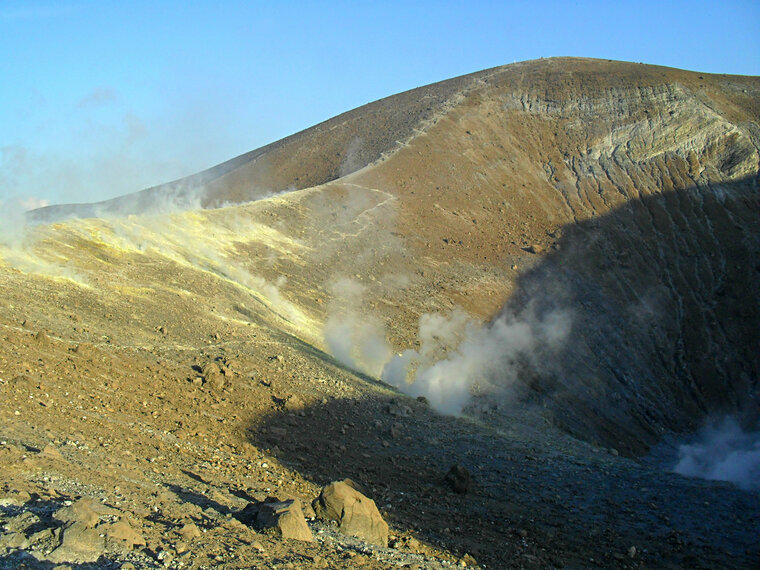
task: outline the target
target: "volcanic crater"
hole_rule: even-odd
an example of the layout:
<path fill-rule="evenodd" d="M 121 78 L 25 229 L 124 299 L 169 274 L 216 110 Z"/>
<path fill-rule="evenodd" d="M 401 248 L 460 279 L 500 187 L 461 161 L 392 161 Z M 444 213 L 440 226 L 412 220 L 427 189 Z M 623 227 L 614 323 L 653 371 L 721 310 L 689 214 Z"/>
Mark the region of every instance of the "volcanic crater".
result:
<path fill-rule="evenodd" d="M 49 567 L 54 562 L 109 567 L 365 567 L 750 567 L 760 562 L 760 497 L 755 489 L 674 474 L 650 453 L 719 417 L 730 416 L 748 432 L 758 431 L 760 356 L 760 79 L 582 58 L 550 58 L 490 69 L 388 97 L 184 179 L 100 203 L 49 206 L 28 213 L 24 232 L 0 243 L 0 389 L 1 399 L 0 567 Z M 308 520 L 315 542 L 280 539 L 251 526 L 242 514 L 248 506 L 295 497 L 308 506 L 324 484 L 349 478 L 374 500 L 391 529 L 389 547 L 368 544 L 317 518 Z M 105 539 L 87 541 L 51 515 L 84 497 L 104 506 L 93 526 Z M 454 464 L 471 475 L 465 492 L 454 492 L 445 479 Z M 141 538 L 124 540 L 125 532 L 120 520 Z"/>

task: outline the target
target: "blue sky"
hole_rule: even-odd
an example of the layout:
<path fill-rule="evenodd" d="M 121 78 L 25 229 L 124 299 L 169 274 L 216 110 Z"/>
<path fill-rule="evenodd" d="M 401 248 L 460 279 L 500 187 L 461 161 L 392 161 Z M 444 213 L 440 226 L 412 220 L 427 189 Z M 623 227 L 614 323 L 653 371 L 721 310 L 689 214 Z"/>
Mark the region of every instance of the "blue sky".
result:
<path fill-rule="evenodd" d="M 15 198 L 33 203 L 101 200 L 187 175 L 278 139 L 370 101 L 425 84 L 511 62 L 560 55 L 584 56 L 644 62 L 709 72 L 760 75 L 760 1 L 686 2 L 286 2 L 117 2 L 0 0 L 0 201 Z"/>

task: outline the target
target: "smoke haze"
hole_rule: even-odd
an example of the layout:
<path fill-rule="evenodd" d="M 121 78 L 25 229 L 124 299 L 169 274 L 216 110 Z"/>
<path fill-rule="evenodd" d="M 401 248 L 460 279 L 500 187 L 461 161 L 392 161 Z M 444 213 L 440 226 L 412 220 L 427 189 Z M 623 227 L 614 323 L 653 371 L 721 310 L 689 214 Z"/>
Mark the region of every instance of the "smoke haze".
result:
<path fill-rule="evenodd" d="M 679 446 L 677 463 L 672 467 L 674 472 L 687 476 L 712 480 L 729 481 L 744 489 L 751 490 L 760 490 L 760 431 L 744 431 L 734 417 L 727 417 L 719 421 L 709 422 L 696 436 L 693 442 Z"/>
<path fill-rule="evenodd" d="M 379 378 L 413 397 L 424 396 L 433 408 L 444 414 L 460 414 L 476 395 L 490 395 L 502 400 L 509 398 L 521 372 L 528 368 L 534 372 L 548 369 L 546 360 L 561 347 L 570 330 L 571 312 L 558 310 L 539 317 L 529 307 L 519 315 L 505 313 L 488 325 L 484 325 L 458 308 L 448 314 L 430 313 L 420 317 L 417 338 L 419 347 L 394 355 L 383 324 L 379 319 L 361 312 L 364 289 L 358 282 L 344 278 L 335 282 L 331 289 L 333 299 L 324 333 L 326 343 L 332 355 L 349 367 Z"/>
<path fill-rule="evenodd" d="M 470 402 L 473 395 L 490 395 L 502 400 L 509 398 L 521 372 L 528 368 L 534 371 L 544 368 L 543 358 L 559 348 L 569 332 L 571 321 L 569 312 L 557 311 L 538 319 L 530 310 L 520 315 L 504 314 L 484 327 L 461 310 L 455 310 L 450 315 L 426 314 L 420 320 L 418 337 L 420 342 L 419 350 L 408 350 L 389 361 L 382 374 L 383 380 L 414 396 L 424 396 L 436 410 L 448 414 L 459 414 Z"/>
<path fill-rule="evenodd" d="M 362 314 L 361 310 L 365 287 L 357 281 L 346 278 L 341 278 L 334 281 L 330 287 L 333 300 L 328 308 L 329 316 L 325 326 L 324 337 L 329 350 L 334 357 L 347 366 L 378 378 L 392 353 L 391 348 L 386 340 L 383 323 L 374 316 Z"/>
<path fill-rule="evenodd" d="M 209 167 L 247 149 L 248 142 L 241 132 L 234 141 L 232 134 L 236 120 L 230 107 L 211 105 L 198 94 L 189 95 L 178 101 L 166 100 L 159 112 L 151 116 L 135 111 L 132 103 L 114 88 L 108 85 L 95 87 L 75 101 L 68 102 L 40 100 L 29 112 L 30 131 L 45 134 L 44 144 L 34 137 L 0 140 L 0 200 L 21 196 L 38 196 L 48 203 L 76 203 L 101 201 L 181 178 Z"/>
<path fill-rule="evenodd" d="M 25 200 L 13 199 L 0 200 L 0 246 L 12 247 L 18 247 L 23 242 L 25 230 L 24 213 L 28 208 L 30 202 L 36 202 L 36 199 Z"/>

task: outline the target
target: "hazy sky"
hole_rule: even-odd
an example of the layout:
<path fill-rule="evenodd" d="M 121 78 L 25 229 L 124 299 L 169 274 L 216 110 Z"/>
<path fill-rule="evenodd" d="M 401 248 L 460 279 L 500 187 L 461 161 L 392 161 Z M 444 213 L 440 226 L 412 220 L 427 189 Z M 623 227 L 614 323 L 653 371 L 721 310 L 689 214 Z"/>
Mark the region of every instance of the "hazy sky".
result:
<path fill-rule="evenodd" d="M 637 61 L 709 72 L 760 75 L 760 5 L 759 1 L 679 2 L 537 2 L 197 2 L 18 1 L 0 0 L 0 201 L 14 198 L 55 202 L 100 200 L 184 176 L 278 139 L 370 101 L 425 84 L 503 64 L 549 56 L 570 55 Z"/>

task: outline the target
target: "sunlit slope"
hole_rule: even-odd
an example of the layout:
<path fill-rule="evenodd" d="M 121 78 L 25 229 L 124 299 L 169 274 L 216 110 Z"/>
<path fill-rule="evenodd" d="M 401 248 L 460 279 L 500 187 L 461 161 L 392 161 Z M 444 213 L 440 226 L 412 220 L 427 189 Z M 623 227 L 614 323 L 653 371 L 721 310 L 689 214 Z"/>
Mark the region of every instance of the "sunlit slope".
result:
<path fill-rule="evenodd" d="M 36 221 L 52 221 L 73 217 L 92 217 L 115 214 L 123 215 L 153 212 L 162 205 L 174 205 L 211 207 L 254 200 L 276 193 L 307 188 L 325 183 L 355 171 L 391 153 L 446 110 L 457 97 L 479 76 L 491 72 L 485 71 L 419 88 L 383 99 L 347 112 L 300 132 L 232 159 L 200 173 L 125 196 L 92 204 L 55 205 L 35 210 L 29 217 Z"/>
<path fill-rule="evenodd" d="M 18 316 L 55 330 L 72 315 L 98 342 L 107 337 L 117 345 L 150 347 L 171 344 L 188 348 L 227 337 L 232 332 L 245 341 L 241 326 L 263 327 L 283 332 L 320 350 L 325 348 L 323 327 L 329 313 L 333 282 L 343 277 L 371 280 L 388 278 L 383 291 L 403 296 L 396 280 L 413 270 L 401 241 L 394 237 L 394 198 L 384 191 L 363 188 L 349 183 L 337 183 L 219 209 L 177 211 L 167 214 L 75 219 L 30 228 L 15 242 L 0 244 L 0 267 L 5 298 L 17 304 Z M 170 335 L 156 334 L 162 327 Z"/>
<path fill-rule="evenodd" d="M 286 278 L 266 269 L 278 260 L 296 259 L 304 246 L 295 238 L 256 220 L 254 204 L 246 208 L 184 212 L 163 216 L 135 216 L 107 219 L 85 219 L 36 228 L 22 243 L 0 249 L 0 264 L 5 266 L 4 285 L 21 293 L 38 287 L 49 295 L 60 289 L 60 299 L 69 299 L 64 310 L 101 336 L 114 336 L 113 341 L 121 345 L 149 347 L 168 341 L 155 333 L 162 328 L 171 332 L 170 343 L 194 346 L 201 340 L 217 339 L 230 329 L 244 325 L 257 325 L 297 332 L 304 339 L 319 339 L 321 334 L 312 318 L 279 293 Z M 58 304 L 32 297 L 25 307 L 33 320 L 56 320 Z M 266 253 L 255 257 L 240 254 L 237 248 L 253 248 Z"/>
<path fill-rule="evenodd" d="M 142 217 L 71 221 L 45 228 L 33 259 L 2 254 L 12 271 L 64 272 L 84 296 L 133 295 L 135 312 L 113 317 L 129 324 L 130 342 L 151 342 L 165 307 L 172 307 L 179 339 L 194 327 L 193 312 L 206 311 L 220 322 L 249 321 L 284 330 L 323 350 L 345 350 L 357 367 L 378 375 L 390 353 L 364 350 L 381 335 L 395 352 L 420 347 L 420 317 L 427 314 L 447 316 L 460 307 L 476 322 L 487 323 L 500 316 L 531 326 L 548 322 L 546 316 L 561 313 L 570 326 L 551 347 L 532 342 L 529 354 L 498 345 L 473 365 L 452 369 L 472 371 L 483 391 L 501 403 L 536 401 L 548 420 L 584 438 L 639 452 L 669 429 L 691 429 L 708 413 L 748 411 L 757 388 L 760 317 L 758 313 L 758 171 L 760 139 L 760 81 L 756 78 L 708 75 L 643 65 L 561 57 L 505 66 L 386 99 L 214 168 L 171 188 L 155 189 L 117 203 L 145 205 L 158 195 L 194 188 L 205 205 L 249 199 L 291 187 L 305 188 L 251 204 L 151 218 Z M 472 359 L 453 344 L 427 354 L 427 358 Z M 326 325 L 337 318 L 344 345 L 331 344 Z M 74 207 L 81 215 L 101 210 Z"/>

